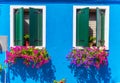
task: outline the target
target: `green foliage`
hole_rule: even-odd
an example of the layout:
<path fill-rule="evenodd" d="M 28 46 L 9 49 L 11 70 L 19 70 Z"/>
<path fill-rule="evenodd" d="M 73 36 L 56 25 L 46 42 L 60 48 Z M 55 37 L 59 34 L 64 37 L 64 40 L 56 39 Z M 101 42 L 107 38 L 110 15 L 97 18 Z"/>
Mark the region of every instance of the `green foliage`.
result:
<path fill-rule="evenodd" d="M 66 81 L 67 80 L 63 79 L 59 81 L 55 80 L 54 79 L 53 83 L 66 83 Z"/>
<path fill-rule="evenodd" d="M 29 39 L 29 34 L 25 34 L 24 37 L 25 39 Z"/>
<path fill-rule="evenodd" d="M 90 36 L 89 42 L 89 46 L 95 46 L 96 42 L 96 37 Z"/>
<path fill-rule="evenodd" d="M 4 65 L 0 64 L 0 72 L 7 67 L 6 65 L 2 66 Z"/>
<path fill-rule="evenodd" d="M 90 38 L 89 43 L 90 43 L 96 40 L 96 37 L 90 36 Z"/>

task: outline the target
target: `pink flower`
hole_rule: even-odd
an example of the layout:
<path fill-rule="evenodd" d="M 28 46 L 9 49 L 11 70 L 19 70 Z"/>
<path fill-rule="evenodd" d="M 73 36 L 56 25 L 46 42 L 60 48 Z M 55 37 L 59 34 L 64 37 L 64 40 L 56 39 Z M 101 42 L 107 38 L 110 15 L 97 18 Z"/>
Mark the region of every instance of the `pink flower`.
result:
<path fill-rule="evenodd" d="M 35 56 L 36 55 L 38 54 L 38 50 L 36 48 L 34 51 Z"/>
<path fill-rule="evenodd" d="M 71 61 L 71 64 L 73 64 L 77 66 L 85 65 L 87 67 L 92 66 L 90 65 L 97 67 L 98 69 L 101 64 L 106 64 L 108 62 L 107 59 L 108 54 L 105 49 L 105 47 L 101 48 L 93 46 L 94 47 L 85 47 L 82 49 L 78 49 L 74 48 L 72 51 L 72 53 L 71 51 L 67 57 L 67 59 Z"/>
<path fill-rule="evenodd" d="M 17 46 L 15 47 L 11 47 L 10 51 L 6 51 L 6 57 L 7 57 L 5 61 L 6 63 L 10 63 L 15 64 L 16 58 L 23 58 L 24 60 L 24 62 L 23 63 L 28 66 L 29 65 L 32 63 L 32 68 L 34 68 L 36 66 L 38 68 L 45 64 L 49 62 L 49 57 L 47 52 L 46 49 L 42 48 L 44 49 L 36 49 L 36 48 L 32 46 L 28 47 L 24 46 Z"/>

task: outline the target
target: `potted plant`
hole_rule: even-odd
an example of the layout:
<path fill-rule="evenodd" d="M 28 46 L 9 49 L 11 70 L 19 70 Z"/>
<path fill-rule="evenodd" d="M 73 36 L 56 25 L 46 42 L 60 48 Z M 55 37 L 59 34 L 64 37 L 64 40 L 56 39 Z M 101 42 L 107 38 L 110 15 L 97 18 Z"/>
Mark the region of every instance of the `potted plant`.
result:
<path fill-rule="evenodd" d="M 92 46 L 94 47 L 84 47 L 83 49 L 73 48 L 71 52 L 67 55 L 67 59 L 72 63 L 70 64 L 77 66 L 77 67 L 82 66 L 84 66 L 88 68 L 91 66 L 93 66 L 97 68 L 101 67 L 100 66 L 100 65 L 105 64 L 107 64 L 108 60 L 107 62 L 108 52 L 107 53 L 105 47 L 101 47 L 103 48 Z"/>
<path fill-rule="evenodd" d="M 29 46 L 29 34 L 25 34 L 24 36 L 25 42 L 25 46 Z"/>
<path fill-rule="evenodd" d="M 33 69 L 34 67 L 38 68 L 45 64 L 49 62 L 50 58 L 46 49 L 45 48 L 39 49 L 32 46 L 27 47 L 25 46 L 14 46 L 16 47 L 12 47 L 11 46 L 10 51 L 6 51 L 6 58 L 5 62 L 11 64 L 15 64 L 18 58 L 22 58 L 23 59 L 23 63 L 28 66 L 31 65 L 32 65 Z"/>
<path fill-rule="evenodd" d="M 66 83 L 66 81 L 67 80 L 63 79 L 59 81 L 55 80 L 54 79 L 53 83 Z"/>
<path fill-rule="evenodd" d="M 96 44 L 96 37 L 90 36 L 89 44 L 90 48 L 91 46 L 95 46 Z"/>

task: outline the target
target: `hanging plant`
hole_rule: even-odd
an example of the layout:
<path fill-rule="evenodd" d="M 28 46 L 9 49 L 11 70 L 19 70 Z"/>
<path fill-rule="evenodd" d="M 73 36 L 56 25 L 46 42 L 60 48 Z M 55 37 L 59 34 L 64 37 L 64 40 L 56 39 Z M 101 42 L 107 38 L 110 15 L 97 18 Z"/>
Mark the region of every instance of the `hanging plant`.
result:
<path fill-rule="evenodd" d="M 94 47 L 84 47 L 83 49 L 73 48 L 71 52 L 67 55 L 67 59 L 72 63 L 70 64 L 76 65 L 78 67 L 82 65 L 83 65 L 88 68 L 91 66 L 96 66 L 94 67 L 99 68 L 101 64 L 107 64 L 108 62 L 107 58 L 108 56 L 108 51 L 107 53 L 105 47 L 101 47 L 103 48 L 92 46 Z"/>
<path fill-rule="evenodd" d="M 48 55 L 48 54 L 45 48 L 39 49 L 32 46 L 31 47 L 21 46 L 14 46 L 16 47 L 12 47 L 11 46 L 10 51 L 6 51 L 6 57 L 7 57 L 5 61 L 7 63 L 11 64 L 15 64 L 18 58 L 22 58 L 24 60 L 23 63 L 28 66 L 31 65 L 32 65 L 33 69 L 34 67 L 38 68 L 45 64 L 49 62 L 50 58 Z"/>

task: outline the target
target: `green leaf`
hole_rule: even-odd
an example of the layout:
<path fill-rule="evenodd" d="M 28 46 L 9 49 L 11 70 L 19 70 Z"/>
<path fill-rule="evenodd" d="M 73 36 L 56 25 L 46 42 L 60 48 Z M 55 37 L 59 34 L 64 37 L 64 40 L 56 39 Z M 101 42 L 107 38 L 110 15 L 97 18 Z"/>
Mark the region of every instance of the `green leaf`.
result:
<path fill-rule="evenodd" d="M 0 71 L 2 71 L 2 65 L 0 63 Z"/>

